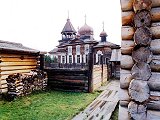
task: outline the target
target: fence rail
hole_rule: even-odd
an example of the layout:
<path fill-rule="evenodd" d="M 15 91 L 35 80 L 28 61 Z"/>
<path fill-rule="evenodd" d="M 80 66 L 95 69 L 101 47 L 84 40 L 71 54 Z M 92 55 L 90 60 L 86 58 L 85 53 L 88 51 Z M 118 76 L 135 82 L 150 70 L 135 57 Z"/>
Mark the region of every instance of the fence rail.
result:
<path fill-rule="evenodd" d="M 64 69 L 68 68 L 75 69 L 88 69 L 88 64 L 86 63 L 63 63 L 65 64 L 61 63 L 49 63 L 51 64 L 46 64 L 45 67 L 55 68 L 56 69 L 60 68 L 63 69 L 64 67 Z"/>

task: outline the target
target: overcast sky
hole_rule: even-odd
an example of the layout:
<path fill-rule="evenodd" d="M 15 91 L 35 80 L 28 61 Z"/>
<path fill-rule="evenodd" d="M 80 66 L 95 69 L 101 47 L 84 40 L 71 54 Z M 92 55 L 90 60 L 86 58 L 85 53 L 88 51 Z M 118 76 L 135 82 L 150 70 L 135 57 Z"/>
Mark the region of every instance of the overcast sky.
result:
<path fill-rule="evenodd" d="M 85 13 L 87 17 L 85 22 L 94 29 L 94 37 L 96 40 L 100 40 L 99 34 L 102 30 L 102 22 L 104 21 L 105 26 L 104 28 L 108 35 L 108 41 L 118 44 L 120 44 L 121 38 L 121 19 L 120 0 L 0 0 L 0 40 L 12 41 L 21 43 L 26 46 L 40 50 L 45 51 L 49 51 L 54 48 L 58 45 L 58 40 L 62 39 L 61 38 L 61 32 L 66 22 L 68 15 L 69 10 L 69 17 L 75 29 L 77 30 L 78 26 L 80 27 L 84 25 L 85 19 Z"/>

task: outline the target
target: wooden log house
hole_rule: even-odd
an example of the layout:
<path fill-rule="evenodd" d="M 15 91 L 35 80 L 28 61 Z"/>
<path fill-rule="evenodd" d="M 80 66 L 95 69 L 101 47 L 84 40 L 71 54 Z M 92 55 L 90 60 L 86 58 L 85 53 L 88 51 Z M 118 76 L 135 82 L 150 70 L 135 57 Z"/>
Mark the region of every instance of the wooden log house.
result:
<path fill-rule="evenodd" d="M 26 47 L 19 43 L 17 43 L 5 41 L 0 40 L 0 94 L 5 93 L 6 93 L 8 89 L 7 88 L 7 83 L 6 79 L 10 74 L 19 73 L 28 73 L 32 70 L 34 70 L 38 68 L 40 68 L 40 62 L 39 60 L 40 56 L 40 52 L 36 50 Z"/>
<path fill-rule="evenodd" d="M 119 120 L 160 120 L 160 93 L 159 89 L 160 85 L 159 78 L 160 68 L 159 70 L 160 52 L 160 46 L 159 42 L 160 36 L 160 0 L 121 0 L 122 20 L 122 29 L 121 55 L 120 88 L 120 92 L 119 96 L 120 100 L 119 113 Z"/>

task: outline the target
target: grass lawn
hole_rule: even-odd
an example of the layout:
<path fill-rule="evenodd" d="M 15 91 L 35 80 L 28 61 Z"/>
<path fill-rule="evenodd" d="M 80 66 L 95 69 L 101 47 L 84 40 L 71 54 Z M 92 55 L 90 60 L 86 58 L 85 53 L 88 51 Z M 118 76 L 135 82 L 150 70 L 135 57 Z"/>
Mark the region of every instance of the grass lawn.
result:
<path fill-rule="evenodd" d="M 74 116 L 81 111 L 99 95 L 99 93 L 98 92 L 92 93 L 79 93 L 71 92 L 51 91 L 47 91 L 49 92 L 45 92 L 35 93 L 26 97 L 18 98 L 15 100 L 11 102 L 0 100 L 0 120 L 69 120 Z"/>

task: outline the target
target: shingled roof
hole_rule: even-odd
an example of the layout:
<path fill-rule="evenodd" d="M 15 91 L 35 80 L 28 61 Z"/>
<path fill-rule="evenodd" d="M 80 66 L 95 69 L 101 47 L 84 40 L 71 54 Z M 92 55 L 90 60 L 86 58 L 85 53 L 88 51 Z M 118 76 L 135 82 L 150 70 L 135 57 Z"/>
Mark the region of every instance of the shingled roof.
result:
<path fill-rule="evenodd" d="M 40 52 L 40 51 L 27 47 L 24 46 L 20 43 L 11 42 L 7 41 L 0 40 L 0 51 L 4 50 L 11 51 L 27 52 L 30 53 L 36 53 Z"/>
<path fill-rule="evenodd" d="M 70 19 L 67 19 L 67 21 L 61 33 L 67 32 L 71 32 L 76 33 L 76 31 L 73 26 L 71 22 L 70 23 Z"/>

